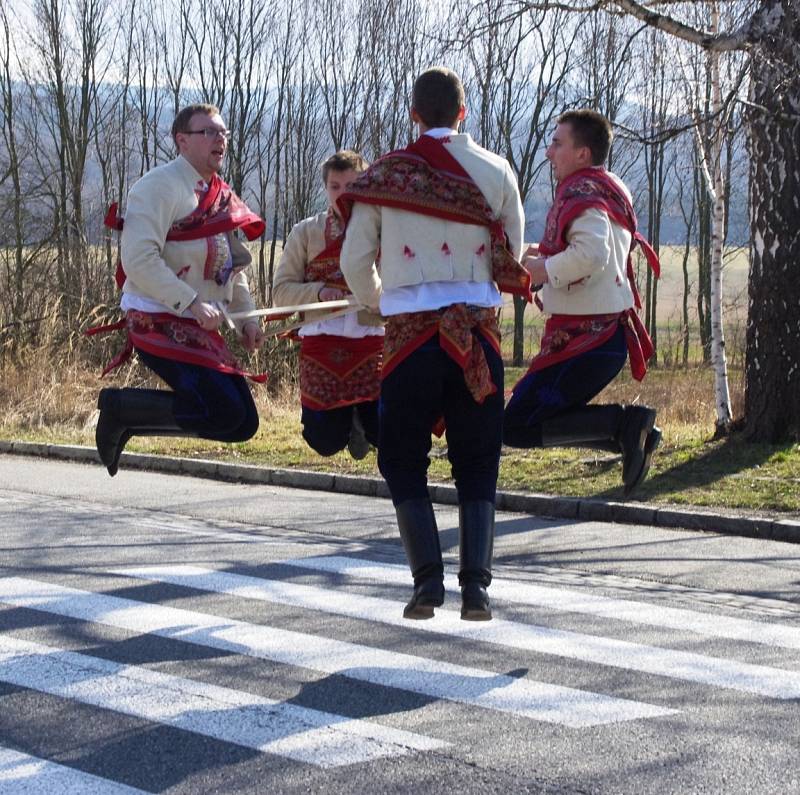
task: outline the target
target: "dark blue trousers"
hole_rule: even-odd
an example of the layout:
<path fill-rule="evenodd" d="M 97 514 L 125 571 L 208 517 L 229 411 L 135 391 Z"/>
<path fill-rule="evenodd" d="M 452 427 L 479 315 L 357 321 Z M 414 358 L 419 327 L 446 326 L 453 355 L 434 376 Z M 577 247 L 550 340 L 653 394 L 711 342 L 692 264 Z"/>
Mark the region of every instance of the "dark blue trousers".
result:
<path fill-rule="evenodd" d="M 410 499 L 427 498 L 427 470 L 430 462 L 431 428 L 440 416 L 445 419 L 448 455 L 460 503 L 475 500 L 495 501 L 501 442 L 503 407 L 503 361 L 483 336 L 478 333 L 497 391 L 480 405 L 474 400 L 465 383 L 463 370 L 441 349 L 438 334 L 415 351 L 393 370 L 382 382 L 379 409 L 380 428 L 378 450 L 378 464 L 396 506 Z"/>
<path fill-rule="evenodd" d="M 616 377 L 626 362 L 627 351 L 624 327 L 620 326 L 614 335 L 603 345 L 580 355 L 534 373 L 529 373 L 518 383 L 504 412 L 503 443 L 509 446 L 526 448 L 542 446 L 542 434 L 541 423 L 565 411 L 585 405 Z"/>
<path fill-rule="evenodd" d="M 200 437 L 226 442 L 246 441 L 256 433 L 259 425 L 258 413 L 249 388 L 244 377 L 238 375 L 222 373 L 209 368 L 159 357 L 137 349 L 138 358 L 169 385 L 175 393 L 174 414 L 177 425 Z"/>
<path fill-rule="evenodd" d="M 357 411 L 367 439 L 371 445 L 378 447 L 378 400 L 326 410 L 313 410 L 302 406 L 301 419 L 303 427 L 302 435 L 306 442 L 314 451 L 323 456 L 330 456 L 344 449 L 348 443 L 352 421 L 353 412 Z"/>

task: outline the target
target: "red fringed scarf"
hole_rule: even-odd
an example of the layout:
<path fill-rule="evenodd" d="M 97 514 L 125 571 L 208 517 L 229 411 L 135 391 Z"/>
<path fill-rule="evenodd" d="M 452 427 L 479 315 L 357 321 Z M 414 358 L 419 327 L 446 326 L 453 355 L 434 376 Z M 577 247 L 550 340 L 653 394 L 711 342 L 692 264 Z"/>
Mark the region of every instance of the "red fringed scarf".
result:
<path fill-rule="evenodd" d="M 613 221 L 631 233 L 632 240 L 627 262 L 627 275 L 637 309 L 641 309 L 641 302 L 634 275 L 631 252 L 637 244 L 642 248 L 649 266 L 658 279 L 660 272 L 660 264 L 656 253 L 638 230 L 636 215 L 628 198 L 604 167 L 593 167 L 576 171 L 560 183 L 546 219 L 545 232 L 538 249 L 542 256 L 552 256 L 568 248 L 567 231 L 573 220 L 588 209 L 601 209 Z M 553 315 L 546 322 L 540 353 L 532 360 L 528 372 L 535 372 L 599 346 L 611 338 L 619 325 L 624 326 L 632 374 L 638 380 L 643 380 L 647 370 L 647 362 L 654 352 L 652 342 L 636 311 L 631 309 L 619 314 L 587 316 Z"/>
<path fill-rule="evenodd" d="M 135 347 L 162 358 L 201 366 L 228 374 L 242 375 L 258 383 L 266 382 L 268 374 L 254 374 L 244 370 L 229 349 L 223 337 L 216 331 L 204 330 L 194 319 L 180 317 L 167 313 L 151 313 L 129 310 L 125 319 L 116 324 L 89 329 L 85 333 L 90 336 L 124 328 L 127 332 L 126 346 L 104 369 L 102 376 L 129 360 Z"/>
<path fill-rule="evenodd" d="M 328 410 L 378 399 L 380 390 L 380 377 L 384 344 L 382 335 L 370 335 L 359 339 L 325 334 L 301 337 L 299 366 L 301 401 L 302 405 L 312 410 Z M 306 265 L 305 278 L 307 282 L 324 282 L 326 286 L 338 288 L 350 293 L 340 268 L 340 255 L 342 247 L 344 227 L 333 211 L 329 210 L 325 226 L 325 249 Z"/>

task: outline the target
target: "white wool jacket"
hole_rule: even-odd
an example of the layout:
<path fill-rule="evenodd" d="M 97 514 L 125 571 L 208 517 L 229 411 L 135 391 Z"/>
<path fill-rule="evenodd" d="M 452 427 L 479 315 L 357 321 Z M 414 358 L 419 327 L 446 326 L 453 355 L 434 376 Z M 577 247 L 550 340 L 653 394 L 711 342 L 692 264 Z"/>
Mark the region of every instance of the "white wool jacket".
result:
<path fill-rule="evenodd" d="M 251 263 L 251 257 L 245 246 L 231 234 L 220 234 L 189 241 L 167 241 L 166 237 L 173 223 L 191 214 L 198 205 L 197 189 L 204 184 L 201 176 L 185 158 L 179 156 L 175 160 L 153 169 L 136 182 L 129 192 L 120 244 L 122 265 L 126 275 L 122 293 L 158 302 L 166 311 L 181 316 L 196 297 L 202 301 L 222 303 L 231 312 L 247 311 L 255 308 L 244 269 Z M 207 276 L 231 257 L 235 270 L 223 286 Z M 243 324 L 240 320 L 236 325 L 240 332 Z"/>
<path fill-rule="evenodd" d="M 540 296 L 546 314 L 588 315 L 619 313 L 634 306 L 634 297 L 627 276 L 627 263 L 631 242 L 631 234 L 612 220 L 602 210 L 591 208 L 575 218 L 566 234 L 568 245 L 564 251 L 546 258 L 545 265 L 549 281 L 541 288 Z M 621 186 L 630 201 L 631 193 L 618 177 L 612 174 L 612 178 Z"/>
<path fill-rule="evenodd" d="M 434 282 L 492 282 L 489 230 L 485 227 L 458 223 L 404 210 L 356 202 L 348 225 L 340 261 L 343 273 L 354 295 L 365 305 L 377 309 L 382 290 Z M 515 175 L 506 160 L 477 145 L 468 134 L 453 134 L 443 142 L 450 153 L 470 175 L 485 197 L 495 216 L 503 221 L 512 254 L 519 258 L 523 243 L 524 216 Z M 380 250 L 380 269 L 374 264 Z"/>

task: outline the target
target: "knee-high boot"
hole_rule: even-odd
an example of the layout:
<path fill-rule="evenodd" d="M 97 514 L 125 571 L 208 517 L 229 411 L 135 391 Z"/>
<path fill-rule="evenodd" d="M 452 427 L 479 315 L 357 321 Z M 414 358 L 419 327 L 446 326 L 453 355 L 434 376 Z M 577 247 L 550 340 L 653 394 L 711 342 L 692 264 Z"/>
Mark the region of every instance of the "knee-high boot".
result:
<path fill-rule="evenodd" d="M 395 507 L 401 537 L 414 580 L 414 592 L 403 613 L 404 617 L 410 619 L 427 619 L 433 617 L 435 607 L 441 606 L 444 600 L 443 565 L 438 531 L 432 504 L 429 498 L 409 499 Z"/>
<path fill-rule="evenodd" d="M 567 411 L 542 423 L 542 443 L 544 447 L 565 446 L 580 446 L 623 453 L 623 483 L 626 497 L 643 481 L 649 470 L 653 454 L 661 440 L 661 430 L 655 426 L 656 410 L 645 406 L 625 406 L 613 405 L 589 405 Z"/>
<path fill-rule="evenodd" d="M 459 557 L 460 561 L 459 580 L 462 596 L 461 619 L 475 621 L 490 620 L 492 617 L 487 590 L 492 578 L 491 570 L 492 564 L 495 517 L 495 505 L 487 500 L 466 501 L 459 505 Z"/>
<path fill-rule="evenodd" d="M 196 435 L 180 427 L 174 418 L 174 393 L 170 391 L 126 388 L 121 389 L 109 388 L 101 390 L 98 400 L 100 414 L 96 429 L 96 445 L 101 460 L 112 477 L 117 473 L 120 457 L 126 443 L 134 435 L 190 436 Z"/>

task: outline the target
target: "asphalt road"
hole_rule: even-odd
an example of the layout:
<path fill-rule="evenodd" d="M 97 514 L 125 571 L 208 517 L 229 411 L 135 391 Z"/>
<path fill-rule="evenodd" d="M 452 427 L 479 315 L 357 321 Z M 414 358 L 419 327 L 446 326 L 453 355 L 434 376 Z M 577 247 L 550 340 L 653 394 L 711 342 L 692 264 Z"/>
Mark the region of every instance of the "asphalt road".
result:
<path fill-rule="evenodd" d="M 388 500 L 125 471 L 111 480 L 99 466 L 0 455 L 0 792 L 62 793 L 199 792 L 441 792 L 800 793 L 797 752 L 800 742 L 800 545 L 624 525 L 546 520 L 519 514 L 498 514 L 492 623 L 460 622 L 456 587 L 457 511 L 436 506 L 447 566 L 448 600 L 431 622 L 408 622 L 400 616 L 411 586 Z"/>

